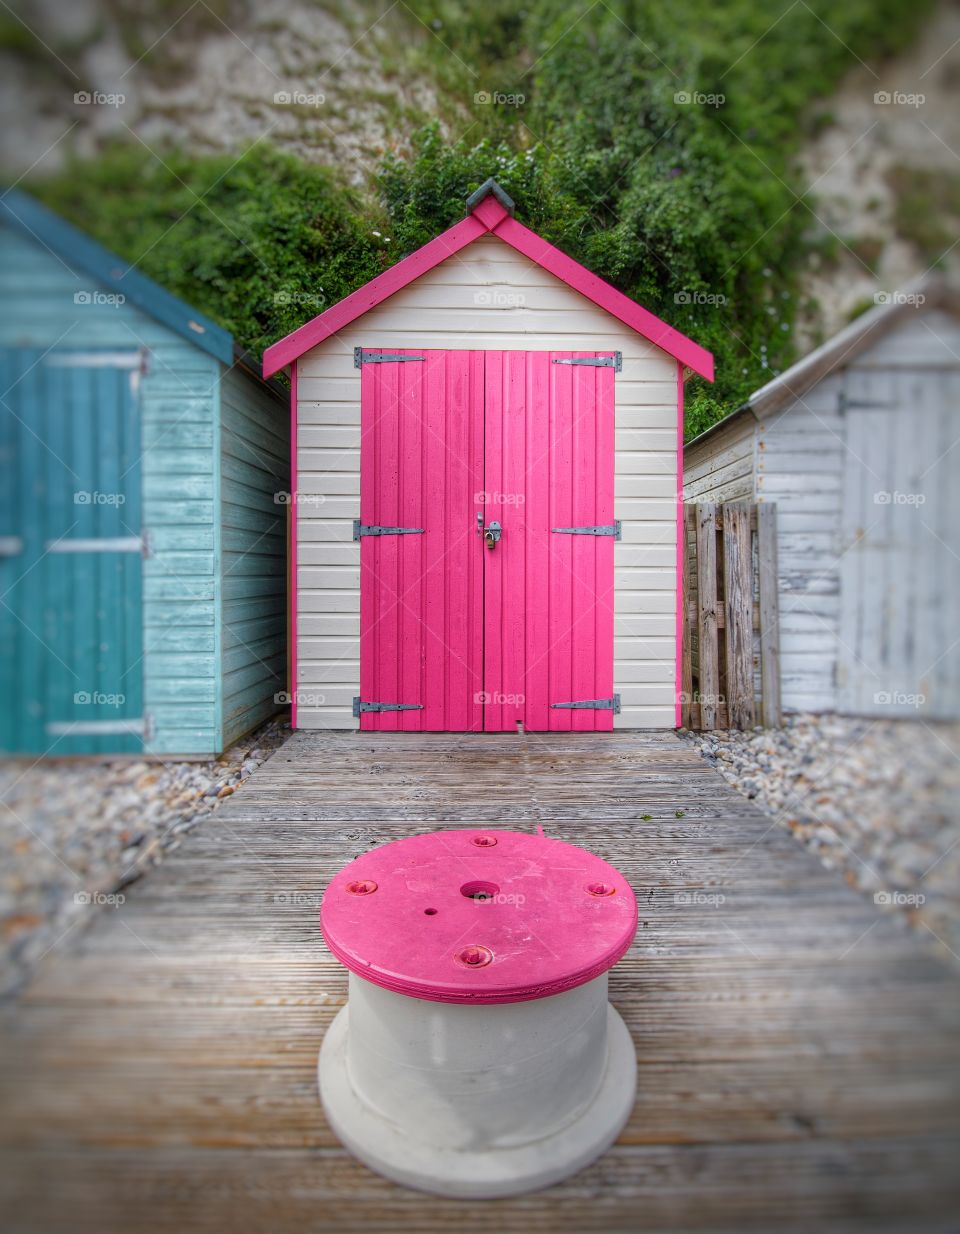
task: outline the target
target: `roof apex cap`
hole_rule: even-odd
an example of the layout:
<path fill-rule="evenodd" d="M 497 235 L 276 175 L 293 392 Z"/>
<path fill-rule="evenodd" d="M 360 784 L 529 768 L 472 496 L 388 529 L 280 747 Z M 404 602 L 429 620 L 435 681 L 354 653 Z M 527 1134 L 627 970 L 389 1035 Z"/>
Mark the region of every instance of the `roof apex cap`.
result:
<path fill-rule="evenodd" d="M 512 217 L 515 211 L 515 204 L 513 200 L 497 182 L 493 177 L 488 177 L 466 200 L 466 215 L 472 214 L 475 209 L 487 196 L 493 195 Z"/>

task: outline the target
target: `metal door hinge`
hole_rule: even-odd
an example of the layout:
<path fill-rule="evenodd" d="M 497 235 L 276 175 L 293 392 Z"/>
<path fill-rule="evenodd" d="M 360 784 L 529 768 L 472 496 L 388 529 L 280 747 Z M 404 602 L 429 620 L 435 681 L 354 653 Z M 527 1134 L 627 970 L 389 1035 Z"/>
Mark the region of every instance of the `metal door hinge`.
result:
<path fill-rule="evenodd" d="M 363 364 L 397 362 L 424 361 L 425 357 L 421 355 L 394 354 L 372 351 L 366 351 L 360 347 L 356 347 L 354 351 L 354 362 L 356 368 L 361 368 Z"/>
<path fill-rule="evenodd" d="M 620 694 L 614 694 L 611 698 L 555 703 L 551 704 L 551 708 L 560 709 L 612 710 L 616 714 L 621 714 Z"/>
<path fill-rule="evenodd" d="M 550 529 L 555 533 L 579 535 L 609 536 L 621 541 L 621 520 L 615 520 L 613 524 L 575 527 L 557 527 Z"/>
<path fill-rule="evenodd" d="M 614 368 L 619 373 L 622 369 L 622 354 L 618 351 L 612 356 L 589 357 L 555 358 L 552 363 L 579 366 L 608 367 Z"/>
<path fill-rule="evenodd" d="M 361 520 L 357 519 L 353 521 L 353 540 L 358 540 L 364 536 L 375 536 L 421 534 L 425 533 L 423 528 L 410 528 L 389 526 L 369 525 L 362 524 Z"/>
<path fill-rule="evenodd" d="M 424 709 L 422 704 L 385 703 L 363 701 L 356 695 L 353 700 L 353 715 L 358 718 L 362 712 L 393 712 Z"/>

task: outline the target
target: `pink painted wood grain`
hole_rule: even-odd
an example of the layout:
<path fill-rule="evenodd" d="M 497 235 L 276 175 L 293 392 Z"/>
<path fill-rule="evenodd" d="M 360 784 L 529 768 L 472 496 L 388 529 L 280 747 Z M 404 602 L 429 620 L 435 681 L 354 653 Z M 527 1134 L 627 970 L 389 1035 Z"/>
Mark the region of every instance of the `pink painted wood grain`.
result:
<path fill-rule="evenodd" d="M 360 690 L 363 701 L 421 705 L 419 710 L 361 713 L 360 729 L 383 731 L 479 731 L 482 727 L 482 556 L 476 531 L 475 500 L 482 485 L 483 447 L 483 353 L 418 350 L 424 361 L 366 365 L 361 369 L 361 522 L 374 525 L 423 528 L 423 534 L 366 536 L 361 539 Z"/>
<path fill-rule="evenodd" d="M 290 667 L 291 729 L 297 729 L 297 701 L 298 679 L 297 643 L 298 578 L 298 548 L 297 544 L 298 528 L 297 519 L 298 451 L 298 365 L 295 360 L 291 366 L 290 419 L 290 547 L 288 598 L 288 636 Z"/>
<path fill-rule="evenodd" d="M 683 489 L 684 397 L 684 365 L 678 361 L 677 370 L 677 448 L 676 535 L 677 539 L 676 560 L 676 570 L 675 695 L 675 725 L 679 728 L 682 723 L 682 711 L 681 694 L 683 687 L 682 663 L 683 657 L 683 634 L 686 616 L 683 611 L 683 587 L 685 560 L 685 543 Z"/>

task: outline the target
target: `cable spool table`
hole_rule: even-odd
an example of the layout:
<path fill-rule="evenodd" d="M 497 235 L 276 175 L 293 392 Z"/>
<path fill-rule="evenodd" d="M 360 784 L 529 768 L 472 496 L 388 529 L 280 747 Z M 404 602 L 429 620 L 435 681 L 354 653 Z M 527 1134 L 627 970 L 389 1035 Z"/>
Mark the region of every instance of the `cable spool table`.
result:
<path fill-rule="evenodd" d="M 322 1103 L 334 1131 L 351 1152 L 374 1170 L 401 1184 L 447 1196 L 490 1197 L 510 1195 L 550 1185 L 586 1166 L 614 1142 L 633 1108 L 637 1060 L 628 1030 L 607 999 L 607 973 L 627 950 L 636 934 L 637 908 L 633 891 L 615 868 L 584 849 L 539 835 L 496 830 L 445 830 L 400 840 L 369 851 L 336 874 L 323 896 L 320 926 L 329 949 L 349 970 L 348 1003 L 333 1020 L 320 1049 L 319 1080 Z"/>

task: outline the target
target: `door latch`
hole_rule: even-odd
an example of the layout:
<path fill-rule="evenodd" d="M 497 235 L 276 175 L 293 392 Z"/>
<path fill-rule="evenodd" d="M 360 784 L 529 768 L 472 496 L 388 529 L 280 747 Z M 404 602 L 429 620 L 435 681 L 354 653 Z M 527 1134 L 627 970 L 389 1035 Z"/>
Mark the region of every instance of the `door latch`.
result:
<path fill-rule="evenodd" d="M 484 532 L 484 538 L 487 549 L 493 549 L 501 538 L 502 534 L 501 524 L 497 521 L 492 521 L 486 528 Z"/>

